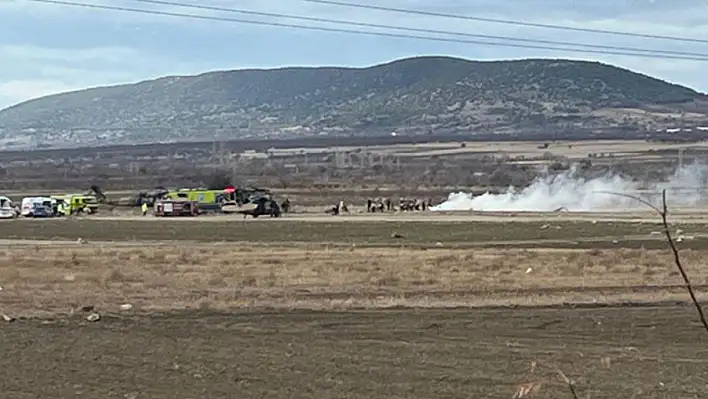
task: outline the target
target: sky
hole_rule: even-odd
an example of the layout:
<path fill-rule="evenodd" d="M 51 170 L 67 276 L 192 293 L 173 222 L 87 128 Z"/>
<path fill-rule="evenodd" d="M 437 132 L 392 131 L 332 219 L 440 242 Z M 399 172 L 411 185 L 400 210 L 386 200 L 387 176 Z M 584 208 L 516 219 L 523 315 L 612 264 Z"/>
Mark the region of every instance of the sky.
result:
<path fill-rule="evenodd" d="M 72 7 L 21 0 L 0 0 L 0 109 L 30 99 L 54 93 L 91 87 L 134 82 L 169 75 L 188 75 L 214 70 L 292 66 L 367 66 L 415 55 L 445 55 L 481 60 L 549 57 L 595 60 L 616 65 L 708 92 L 707 61 L 678 60 L 558 51 L 359 35 L 186 18 Z M 341 0 L 354 3 L 530 22 L 639 33 L 708 39 L 708 0 L 360 0 Z M 298 0 L 175 0 L 184 3 L 399 26 L 521 38 L 656 49 L 708 54 L 708 43 L 693 43 L 545 29 L 324 5 Z M 384 30 L 158 5 L 145 4 L 132 0 L 73 0 L 79 2 L 261 21 L 373 31 Z M 431 34 L 412 32 L 421 36 L 435 36 Z"/>

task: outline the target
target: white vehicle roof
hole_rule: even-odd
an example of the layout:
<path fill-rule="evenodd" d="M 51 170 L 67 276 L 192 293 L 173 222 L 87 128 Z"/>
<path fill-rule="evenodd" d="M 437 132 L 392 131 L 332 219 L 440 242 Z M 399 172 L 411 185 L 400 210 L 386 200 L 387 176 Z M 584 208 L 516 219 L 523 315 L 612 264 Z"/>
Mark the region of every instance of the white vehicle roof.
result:
<path fill-rule="evenodd" d="M 9 198 L 5 196 L 0 196 L 0 204 L 1 202 L 0 209 L 6 210 L 11 209 L 12 209 L 14 205 L 13 201 Z"/>
<path fill-rule="evenodd" d="M 41 203 L 39 204 L 46 202 L 54 203 L 56 200 L 49 197 L 26 197 L 22 199 L 22 206 L 24 207 L 27 205 L 35 203 Z"/>
<path fill-rule="evenodd" d="M 38 196 L 36 197 L 25 197 L 24 196 L 23 201 L 27 200 L 28 202 L 31 201 L 48 201 L 52 200 L 52 198 L 47 196 L 48 197 L 44 197 Z"/>

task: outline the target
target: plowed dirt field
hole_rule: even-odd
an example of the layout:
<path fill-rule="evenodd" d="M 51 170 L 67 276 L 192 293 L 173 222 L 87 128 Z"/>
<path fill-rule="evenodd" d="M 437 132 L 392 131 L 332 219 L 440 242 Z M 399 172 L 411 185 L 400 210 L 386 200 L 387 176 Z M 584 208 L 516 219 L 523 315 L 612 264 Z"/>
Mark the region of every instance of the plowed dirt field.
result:
<path fill-rule="evenodd" d="M 0 327 L 3 355 L 0 359 L 0 391 L 5 398 L 163 398 L 167 399 L 228 398 L 511 398 L 525 383 L 535 387 L 540 398 L 571 398 L 569 389 L 558 374 L 559 369 L 574 381 L 580 397 L 598 399 L 643 398 L 695 399 L 708 396 L 708 340 L 689 306 L 668 305 L 661 307 L 573 309 L 386 310 L 346 312 L 312 312 L 308 311 L 212 313 L 206 310 L 164 314 L 107 316 L 97 323 L 87 323 L 82 316 L 52 320 L 19 320 Z"/>

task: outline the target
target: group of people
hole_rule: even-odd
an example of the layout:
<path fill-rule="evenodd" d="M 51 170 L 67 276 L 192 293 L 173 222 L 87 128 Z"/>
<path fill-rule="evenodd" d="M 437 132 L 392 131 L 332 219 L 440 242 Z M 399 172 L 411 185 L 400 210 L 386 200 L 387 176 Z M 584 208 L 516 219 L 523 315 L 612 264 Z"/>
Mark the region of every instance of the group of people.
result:
<path fill-rule="evenodd" d="M 429 198 L 427 201 L 418 199 L 400 199 L 399 211 L 424 211 L 432 207 L 432 202 Z"/>
<path fill-rule="evenodd" d="M 391 211 L 424 211 L 431 207 L 431 200 L 426 201 L 418 199 L 407 199 L 401 198 L 397 209 L 390 198 L 382 199 L 380 198 L 375 200 L 368 199 L 366 208 L 368 213 Z"/>
<path fill-rule="evenodd" d="M 430 208 L 432 204 L 430 200 L 426 201 L 418 199 L 401 199 L 397 208 L 390 198 L 380 199 L 367 199 L 366 206 L 366 213 L 372 213 L 398 211 L 424 211 Z M 338 204 L 327 210 L 327 213 L 334 215 L 338 215 L 342 213 L 349 213 L 349 209 L 344 202 L 340 200 Z"/>

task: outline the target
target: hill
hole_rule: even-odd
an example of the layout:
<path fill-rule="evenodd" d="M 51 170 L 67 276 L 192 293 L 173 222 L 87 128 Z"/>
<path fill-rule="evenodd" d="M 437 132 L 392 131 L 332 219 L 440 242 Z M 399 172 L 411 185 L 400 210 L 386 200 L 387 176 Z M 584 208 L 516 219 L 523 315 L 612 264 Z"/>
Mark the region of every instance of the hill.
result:
<path fill-rule="evenodd" d="M 637 130 L 663 128 L 680 119 L 697 122 L 708 120 L 708 97 L 689 88 L 669 83 L 624 69 L 596 62 L 540 59 L 484 62 L 445 57 L 414 57 L 365 68 L 318 67 L 314 68 L 293 67 L 267 70 L 242 70 L 210 72 L 195 76 L 172 76 L 126 85 L 96 88 L 48 96 L 22 103 L 0 111 L 0 135 L 18 140 L 31 138 L 41 142 L 88 144 L 98 141 L 102 143 L 141 142 L 165 140 L 354 134 L 387 134 L 394 130 L 417 133 L 463 131 L 504 133 L 511 131 L 618 127 Z"/>

